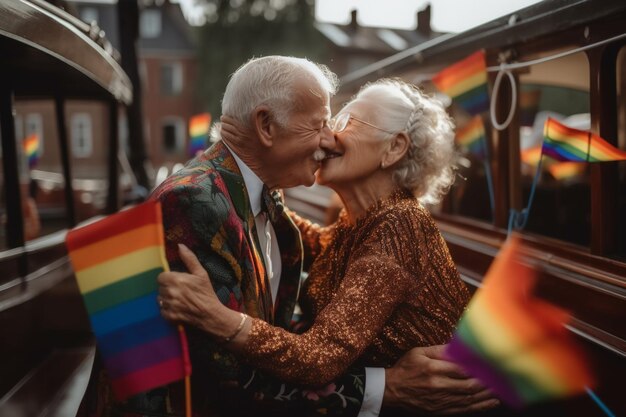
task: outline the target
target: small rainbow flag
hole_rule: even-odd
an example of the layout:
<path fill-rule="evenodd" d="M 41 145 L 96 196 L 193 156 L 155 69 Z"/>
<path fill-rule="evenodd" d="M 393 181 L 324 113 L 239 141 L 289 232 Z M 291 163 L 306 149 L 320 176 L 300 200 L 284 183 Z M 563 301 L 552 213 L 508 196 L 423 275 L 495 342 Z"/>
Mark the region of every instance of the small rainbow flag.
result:
<path fill-rule="evenodd" d="M 487 76 L 484 51 L 481 50 L 458 62 L 446 68 L 434 76 L 432 80 L 436 87 L 441 91 L 451 97 L 470 114 L 475 115 L 487 110 L 489 106 L 489 101 L 487 85 Z"/>
<path fill-rule="evenodd" d="M 115 396 L 120 401 L 136 394 L 182 379 L 191 374 L 184 332 L 162 318 L 157 301 L 158 288 L 157 275 L 168 268 L 165 256 L 160 203 L 151 201 L 69 232 L 66 242 L 80 291 L 83 297 L 105 366 L 108 371 Z"/>
<path fill-rule="evenodd" d="M 544 139 L 542 149 L 542 154 L 556 161 L 587 162 L 604 162 L 611 161 L 626 160 L 626 152 L 615 147 L 596 134 L 586 131 L 579 130 L 568 127 L 549 117 L 544 124 Z"/>
<path fill-rule="evenodd" d="M 547 170 L 556 180 L 563 180 L 576 177 L 581 175 L 585 172 L 586 164 L 579 162 L 556 162 L 550 158 L 546 158 L 542 164 L 542 169 Z M 536 167 L 539 163 L 541 157 L 542 147 L 538 145 L 531 148 L 528 148 L 521 151 L 521 158 L 522 162 L 532 167 Z"/>
<path fill-rule="evenodd" d="M 189 148 L 189 153 L 191 157 L 194 157 L 197 153 L 205 150 L 208 144 L 208 140 L 210 128 L 211 118 L 210 113 L 202 113 L 191 118 L 189 124 L 190 141 Z"/>
<path fill-rule="evenodd" d="M 486 154 L 485 150 L 486 144 L 486 138 L 484 126 L 482 119 L 480 115 L 476 115 L 461 129 L 457 130 L 455 141 L 459 147 L 475 155 L 479 158 L 484 158 Z"/>
<path fill-rule="evenodd" d="M 519 261 L 519 243 L 516 238 L 511 238 L 494 261 L 483 282 L 483 287 L 477 291 L 460 322 L 455 335 L 446 352 L 449 359 L 459 364 L 471 375 L 477 378 L 510 406 L 517 408 L 539 401 L 583 393 L 594 382 L 584 356 L 564 326 L 569 319 L 568 313 L 544 301 L 538 299 L 531 294 L 536 278 L 535 271 Z"/>
<path fill-rule="evenodd" d="M 31 169 L 38 163 L 39 159 L 39 150 L 40 148 L 39 137 L 35 132 L 24 139 L 23 144 L 24 152 L 28 160 L 28 164 Z"/>

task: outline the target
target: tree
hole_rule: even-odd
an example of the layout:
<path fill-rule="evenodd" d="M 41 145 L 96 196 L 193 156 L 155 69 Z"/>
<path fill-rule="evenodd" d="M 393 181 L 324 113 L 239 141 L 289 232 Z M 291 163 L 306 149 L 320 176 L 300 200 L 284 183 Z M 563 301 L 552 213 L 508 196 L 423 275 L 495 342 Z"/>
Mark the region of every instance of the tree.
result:
<path fill-rule="evenodd" d="M 324 61 L 324 37 L 314 28 L 313 0 L 198 0 L 205 5 L 207 23 L 199 29 L 199 99 L 216 118 L 221 114 L 221 99 L 230 75 L 249 58 L 276 54 L 306 57 L 314 61 Z"/>

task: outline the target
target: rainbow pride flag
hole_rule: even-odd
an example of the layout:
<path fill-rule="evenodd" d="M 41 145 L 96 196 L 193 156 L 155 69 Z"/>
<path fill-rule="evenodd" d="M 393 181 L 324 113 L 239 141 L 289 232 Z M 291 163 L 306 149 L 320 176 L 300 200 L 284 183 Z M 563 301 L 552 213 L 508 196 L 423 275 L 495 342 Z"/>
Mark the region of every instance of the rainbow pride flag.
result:
<path fill-rule="evenodd" d="M 162 318 L 157 301 L 158 286 L 157 275 L 168 268 L 165 255 L 160 202 L 148 202 L 69 232 L 66 242 L 80 291 L 83 297 L 105 366 L 109 374 L 115 396 L 120 401 L 134 395 L 184 378 L 191 373 L 184 332 Z"/>
<path fill-rule="evenodd" d="M 484 126 L 481 115 L 476 115 L 463 128 L 457 130 L 455 141 L 459 147 L 475 155 L 479 158 L 483 159 L 487 153 L 485 152 L 486 146 L 486 138 Z"/>
<path fill-rule="evenodd" d="M 194 157 L 197 153 L 205 150 L 208 144 L 208 140 L 210 128 L 211 118 L 210 113 L 202 113 L 191 118 L 189 124 L 189 132 L 190 136 L 189 153 L 191 157 Z"/>
<path fill-rule="evenodd" d="M 516 408 L 540 401 L 582 393 L 594 383 L 583 353 L 563 325 L 570 319 L 568 313 L 544 301 L 538 299 L 531 294 L 536 278 L 535 271 L 519 261 L 519 241 L 511 237 L 492 264 L 480 288 L 471 301 L 446 352 L 449 359 L 463 367 L 471 375 L 477 378 L 507 404 Z"/>
<path fill-rule="evenodd" d="M 585 172 L 586 164 L 579 162 L 572 162 L 568 161 L 564 162 L 557 162 L 546 156 L 542 164 L 542 169 L 548 171 L 556 180 L 564 180 L 577 177 L 581 175 Z M 521 158 L 522 162 L 532 167 L 536 168 L 540 160 L 542 151 L 542 147 L 538 145 L 521 151 Z"/>
<path fill-rule="evenodd" d="M 40 144 L 39 137 L 35 132 L 24 139 L 23 144 L 24 152 L 28 160 L 28 164 L 31 169 L 38 163 L 39 159 L 39 154 Z"/>
<path fill-rule="evenodd" d="M 610 144 L 599 136 L 588 131 L 584 131 L 568 127 L 549 117 L 544 124 L 544 139 L 542 147 L 542 154 L 556 161 L 589 162 L 604 162 L 611 161 L 626 160 L 626 152 L 621 150 Z"/>
<path fill-rule="evenodd" d="M 460 61 L 446 68 L 434 76 L 432 81 L 438 89 L 449 96 L 454 100 L 470 114 L 475 115 L 487 110 L 489 106 L 489 101 L 487 85 L 487 76 L 484 51 L 481 50 Z"/>
<path fill-rule="evenodd" d="M 547 168 L 550 173 L 555 179 L 560 180 L 564 180 L 576 177 L 582 175 L 585 171 L 585 164 L 578 162 L 562 162 L 550 165 Z"/>

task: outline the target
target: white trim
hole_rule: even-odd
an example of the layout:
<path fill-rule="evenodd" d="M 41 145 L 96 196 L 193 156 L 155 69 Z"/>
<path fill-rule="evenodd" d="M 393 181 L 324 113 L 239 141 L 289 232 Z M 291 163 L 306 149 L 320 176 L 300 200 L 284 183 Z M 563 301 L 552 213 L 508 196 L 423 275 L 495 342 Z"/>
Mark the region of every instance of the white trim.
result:
<path fill-rule="evenodd" d="M 93 128 L 91 116 L 89 113 L 76 113 L 71 115 L 70 131 L 72 155 L 76 158 L 87 158 L 93 155 Z"/>

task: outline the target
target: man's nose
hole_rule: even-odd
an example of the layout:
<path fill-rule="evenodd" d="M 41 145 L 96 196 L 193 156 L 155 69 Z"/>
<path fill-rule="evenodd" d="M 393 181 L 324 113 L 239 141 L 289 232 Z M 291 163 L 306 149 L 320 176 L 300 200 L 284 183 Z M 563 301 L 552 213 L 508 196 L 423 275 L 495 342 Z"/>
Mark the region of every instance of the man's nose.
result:
<path fill-rule="evenodd" d="M 336 139 L 334 135 L 334 132 L 327 126 L 326 125 L 322 131 L 322 133 L 320 143 L 320 148 L 327 149 L 334 149 L 336 145 Z"/>

